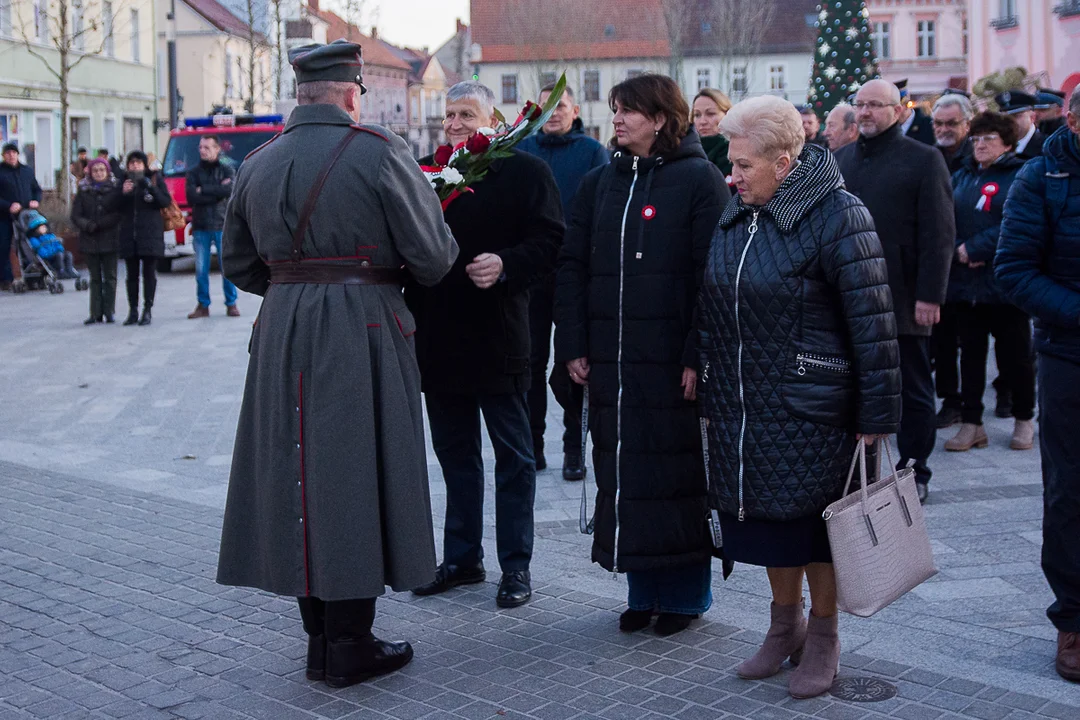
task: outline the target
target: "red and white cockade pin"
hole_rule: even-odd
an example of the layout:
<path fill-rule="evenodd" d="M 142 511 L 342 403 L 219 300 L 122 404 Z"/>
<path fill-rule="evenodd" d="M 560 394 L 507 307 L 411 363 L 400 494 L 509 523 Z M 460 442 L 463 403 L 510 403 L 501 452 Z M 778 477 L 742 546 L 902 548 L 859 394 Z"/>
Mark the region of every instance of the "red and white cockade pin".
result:
<path fill-rule="evenodd" d="M 657 212 L 655 207 L 651 205 L 647 205 L 643 207 L 641 214 L 644 220 L 651 220 L 655 217 Z"/>
<path fill-rule="evenodd" d="M 1000 188 L 997 183 L 990 182 L 984 185 L 981 189 L 981 195 L 974 209 L 987 212 L 991 212 L 991 204 L 993 196 L 999 192 Z"/>

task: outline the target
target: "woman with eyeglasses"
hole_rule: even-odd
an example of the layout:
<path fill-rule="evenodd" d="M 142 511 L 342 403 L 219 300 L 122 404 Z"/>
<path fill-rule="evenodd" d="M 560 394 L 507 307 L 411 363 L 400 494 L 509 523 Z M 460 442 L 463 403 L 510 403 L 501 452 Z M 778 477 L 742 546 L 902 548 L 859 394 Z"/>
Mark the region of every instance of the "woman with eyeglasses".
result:
<path fill-rule="evenodd" d="M 974 154 L 953 176 L 956 229 L 956 250 L 949 280 L 947 303 L 956 316 L 960 334 L 961 358 L 960 365 L 962 410 L 960 431 L 944 445 L 946 450 L 960 452 L 986 447 L 990 443 L 982 422 L 989 335 L 995 338 L 1002 382 L 1012 390 L 1015 424 L 1010 446 L 1014 450 L 1030 450 L 1034 445 L 1035 374 L 1032 353 L 1032 333 L 1029 318 L 1023 311 L 1007 302 L 994 280 L 992 265 L 997 246 L 1004 204 L 1016 175 L 1025 162 L 1014 155 L 1019 132 L 1011 119 L 999 113 L 985 112 L 975 117 L 969 125 Z"/>

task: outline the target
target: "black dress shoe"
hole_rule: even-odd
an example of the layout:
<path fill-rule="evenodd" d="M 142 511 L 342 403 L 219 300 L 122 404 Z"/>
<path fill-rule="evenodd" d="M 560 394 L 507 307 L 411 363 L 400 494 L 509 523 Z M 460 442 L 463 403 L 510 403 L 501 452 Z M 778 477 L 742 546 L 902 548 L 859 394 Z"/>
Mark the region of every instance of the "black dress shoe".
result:
<path fill-rule="evenodd" d="M 649 610 L 638 610 L 628 609 L 620 615 L 619 622 L 620 631 L 625 632 L 634 632 L 642 630 L 649 626 L 652 621 L 653 611 Z"/>
<path fill-rule="evenodd" d="M 116 323 L 113 315 L 109 314 L 106 315 L 105 316 L 105 323 L 110 324 Z"/>
<path fill-rule="evenodd" d="M 482 564 L 470 567 L 463 567 L 455 565 L 448 565 L 444 563 L 437 568 L 435 580 L 431 583 L 412 590 L 414 595 L 425 596 L 439 594 L 459 585 L 482 583 L 487 578 Z"/>
<path fill-rule="evenodd" d="M 308 680 L 315 681 L 322 681 L 325 676 L 327 645 L 325 635 L 319 635 L 315 636 L 309 636 L 308 641 L 306 676 Z"/>
<path fill-rule="evenodd" d="M 960 409 L 943 406 L 937 414 L 937 429 L 943 429 L 957 425 L 962 421 L 962 414 Z"/>
<path fill-rule="evenodd" d="M 1008 418 L 1013 417 L 1013 398 L 1011 390 L 1000 390 L 997 394 L 997 400 L 995 410 L 996 417 L 1001 418 Z"/>
<path fill-rule="evenodd" d="M 565 481 L 577 481 L 582 480 L 585 476 L 585 469 L 580 455 L 573 453 L 565 453 L 562 474 Z"/>
<path fill-rule="evenodd" d="M 146 307 L 142 312 L 142 314 L 138 322 L 138 326 L 145 326 L 150 325 L 152 320 L 150 307 Z"/>
<path fill-rule="evenodd" d="M 529 571 L 514 571 L 503 574 L 499 587 L 496 599 L 497 606 L 504 608 L 513 608 L 526 604 L 531 598 L 531 576 Z"/>
<path fill-rule="evenodd" d="M 93 316 L 91 316 L 84 320 L 84 325 L 88 326 L 100 322 L 100 320 Z"/>
<path fill-rule="evenodd" d="M 929 493 L 928 488 L 928 484 L 921 482 L 916 482 L 917 494 L 920 504 L 924 504 L 927 502 Z"/>
<path fill-rule="evenodd" d="M 139 321 L 137 310 L 131 309 L 128 316 L 122 324 L 122 325 L 127 326 L 134 325 Z"/>
<path fill-rule="evenodd" d="M 534 452 L 535 462 L 535 468 L 537 472 L 543 471 L 547 469 L 547 462 L 545 457 L 542 451 Z"/>
<path fill-rule="evenodd" d="M 409 642 L 391 642 L 372 638 L 363 640 L 343 640 L 327 642 L 325 682 L 331 688 L 344 688 L 400 669 L 409 663 L 413 657 L 413 650 Z"/>
<path fill-rule="evenodd" d="M 691 615 L 675 613 L 661 613 L 656 622 L 654 629 L 657 635 L 664 636 L 668 636 L 687 629 L 690 625 L 692 620 L 700 616 L 696 614 Z"/>

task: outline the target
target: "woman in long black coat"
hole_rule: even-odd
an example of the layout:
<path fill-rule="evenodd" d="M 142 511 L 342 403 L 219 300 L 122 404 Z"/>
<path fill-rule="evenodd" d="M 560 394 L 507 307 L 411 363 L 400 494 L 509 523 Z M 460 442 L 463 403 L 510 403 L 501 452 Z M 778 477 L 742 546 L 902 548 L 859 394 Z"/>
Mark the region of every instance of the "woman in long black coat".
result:
<path fill-rule="evenodd" d="M 699 307 L 701 361 L 705 369 L 701 390 L 709 426 L 711 500 L 720 515 L 724 560 L 766 566 L 773 594 L 772 623 L 762 649 L 736 669 L 741 678 L 760 679 L 776 674 L 789 656 L 799 664 L 788 685 L 793 697 L 811 697 L 826 692 L 833 683 L 840 656 L 835 575 L 822 511 L 841 496 L 858 437 L 874 440 L 896 432 L 900 417 L 900 375 L 896 325 L 885 259 L 870 214 L 858 199 L 843 190 L 843 180 L 831 153 L 816 145 L 805 144 L 800 115 L 791 104 L 777 97 L 760 97 L 737 104 L 720 125 L 730 140 L 729 155 L 738 194 L 723 213 L 710 250 Z M 812 609 L 808 622 L 802 600 L 804 576 L 809 582 Z"/>
<path fill-rule="evenodd" d="M 164 221 L 160 212 L 171 205 L 172 200 L 161 173 L 149 171 L 146 155 L 139 150 L 128 154 L 122 187 L 120 241 L 120 256 L 126 260 L 126 287 L 129 305 L 129 314 L 123 325 L 149 325 L 156 289 L 156 264 L 158 259 L 164 256 Z M 141 317 L 138 312 L 140 265 L 142 270 L 144 304 Z"/>
<path fill-rule="evenodd" d="M 79 229 L 79 248 L 87 263 L 90 275 L 89 297 L 90 315 L 83 323 L 89 325 L 104 321 L 110 323 L 114 322 L 119 243 L 120 205 L 120 189 L 107 162 L 101 159 L 93 159 L 87 166 L 84 177 L 80 182 L 72 209 L 72 223 Z"/>
<path fill-rule="evenodd" d="M 573 381 L 588 385 L 597 489 L 592 559 L 610 571 L 627 573 L 630 607 L 619 619 L 624 632 L 645 628 L 658 610 L 657 633 L 668 634 L 681 630 L 711 605 L 711 542 L 707 525 L 707 494 L 696 403 L 698 361 L 693 336 L 694 309 L 704 262 L 713 230 L 730 193 L 719 170 L 709 162 L 689 121 L 689 109 L 676 84 L 668 77 L 644 74 L 613 87 L 610 96 L 619 151 L 611 164 L 587 174 L 577 193 L 557 273 L 555 354 L 557 361 L 566 362 Z"/>

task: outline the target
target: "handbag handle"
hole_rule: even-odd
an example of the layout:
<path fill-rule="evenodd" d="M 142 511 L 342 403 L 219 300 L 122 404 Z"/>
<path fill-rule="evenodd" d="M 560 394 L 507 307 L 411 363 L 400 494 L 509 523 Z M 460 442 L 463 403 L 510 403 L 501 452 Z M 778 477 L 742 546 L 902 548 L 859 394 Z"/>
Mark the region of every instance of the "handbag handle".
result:
<path fill-rule="evenodd" d="M 866 460 L 866 443 L 859 439 L 857 445 L 841 497 L 846 497 L 849 492 L 856 466 L 859 466 L 861 503 L 863 507 L 863 513 L 867 520 L 868 527 L 873 535 L 873 529 L 869 519 Z M 904 514 L 906 524 L 910 527 L 912 523 L 910 511 L 898 485 L 898 474 L 891 453 L 891 448 L 886 440 L 877 439 L 874 446 L 878 451 L 876 455 L 878 463 L 878 470 L 880 475 L 880 447 L 884 446 L 886 455 L 892 470 L 893 488 Z"/>

